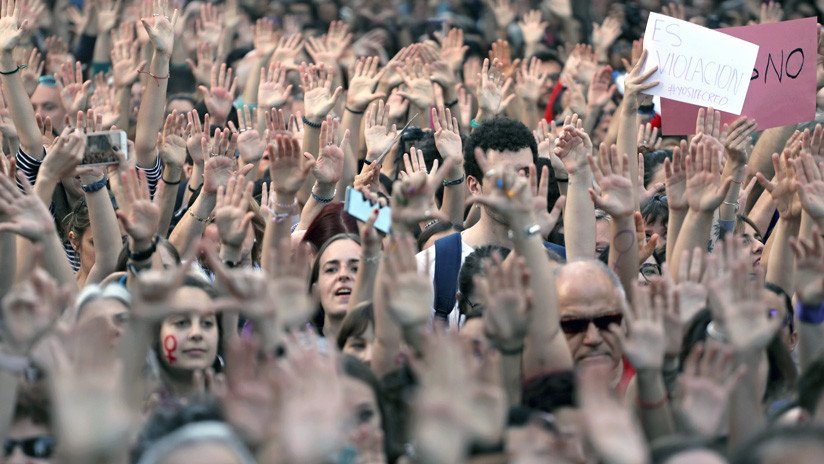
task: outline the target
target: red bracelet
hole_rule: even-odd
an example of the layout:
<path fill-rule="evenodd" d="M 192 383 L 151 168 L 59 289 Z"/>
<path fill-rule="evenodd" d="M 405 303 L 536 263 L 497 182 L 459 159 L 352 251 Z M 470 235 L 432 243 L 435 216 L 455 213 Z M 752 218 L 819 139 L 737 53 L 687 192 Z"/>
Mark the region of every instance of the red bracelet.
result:
<path fill-rule="evenodd" d="M 140 74 L 147 74 L 153 78 L 158 86 L 160 85 L 160 80 L 163 79 L 169 79 L 170 75 L 164 76 L 159 76 L 155 75 L 148 71 L 143 71 L 145 70 L 141 69 L 137 71 Z"/>
<path fill-rule="evenodd" d="M 666 392 L 664 396 L 661 400 L 654 402 L 646 402 L 642 401 L 639 396 L 636 402 L 637 406 L 643 409 L 649 410 L 653 410 L 663 406 L 669 401 L 669 397 Z"/>

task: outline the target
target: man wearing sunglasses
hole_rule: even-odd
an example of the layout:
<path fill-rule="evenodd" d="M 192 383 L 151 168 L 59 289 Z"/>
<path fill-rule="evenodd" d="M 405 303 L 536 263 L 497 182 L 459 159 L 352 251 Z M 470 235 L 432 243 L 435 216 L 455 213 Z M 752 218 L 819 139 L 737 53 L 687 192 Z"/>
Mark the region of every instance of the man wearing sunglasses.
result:
<path fill-rule="evenodd" d="M 622 378 L 623 369 L 621 345 L 617 335 L 609 329 L 621 330 L 624 312 L 624 293 L 617 276 L 601 262 L 596 260 L 586 260 L 573 262 L 561 267 L 556 279 L 561 331 L 564 332 L 574 363 L 600 362 L 609 364 L 614 371 L 616 383 Z"/>
<path fill-rule="evenodd" d="M 55 451 L 55 439 L 51 433 L 49 412 L 47 402 L 42 399 L 21 392 L 18 399 L 12 424 L 3 444 L 3 451 L 0 464 L 49 464 L 58 462 Z"/>

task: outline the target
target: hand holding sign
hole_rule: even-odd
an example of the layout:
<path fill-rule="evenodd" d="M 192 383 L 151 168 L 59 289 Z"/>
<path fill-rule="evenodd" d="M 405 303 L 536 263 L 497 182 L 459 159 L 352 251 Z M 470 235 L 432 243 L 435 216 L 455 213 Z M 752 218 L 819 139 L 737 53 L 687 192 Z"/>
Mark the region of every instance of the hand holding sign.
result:
<path fill-rule="evenodd" d="M 702 106 L 711 105 L 723 111 L 740 114 L 749 85 L 759 46 L 688 22 L 651 12 L 645 32 L 645 47 L 650 55 L 643 71 L 658 67 L 657 75 L 662 85 L 649 89 L 646 93 Z"/>

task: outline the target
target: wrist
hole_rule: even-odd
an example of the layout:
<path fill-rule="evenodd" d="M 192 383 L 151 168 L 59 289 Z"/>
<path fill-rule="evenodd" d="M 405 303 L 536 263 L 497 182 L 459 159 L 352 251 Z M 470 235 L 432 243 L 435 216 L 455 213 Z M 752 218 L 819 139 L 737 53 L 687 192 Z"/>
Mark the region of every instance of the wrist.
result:
<path fill-rule="evenodd" d="M 311 191 L 313 194 L 318 196 L 322 198 L 329 198 L 334 196 L 336 192 L 336 183 L 328 183 L 324 182 L 316 181 Z"/>
<path fill-rule="evenodd" d="M 241 247 L 221 241 L 221 247 L 219 256 L 222 261 L 239 262 L 242 256 Z"/>
<path fill-rule="evenodd" d="M 276 207 L 278 205 L 294 205 L 296 197 L 296 193 L 292 192 L 277 192 L 276 190 L 274 199 Z"/>

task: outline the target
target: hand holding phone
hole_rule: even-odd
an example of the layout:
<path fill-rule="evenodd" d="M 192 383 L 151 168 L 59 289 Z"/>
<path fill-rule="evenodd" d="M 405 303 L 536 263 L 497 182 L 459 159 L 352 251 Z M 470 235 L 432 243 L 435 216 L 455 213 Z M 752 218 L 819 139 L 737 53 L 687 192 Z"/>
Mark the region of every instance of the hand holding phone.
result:
<path fill-rule="evenodd" d="M 118 129 L 117 131 L 109 131 L 95 132 L 87 134 L 86 150 L 80 165 L 87 166 L 117 164 L 121 161 L 117 153 L 122 153 L 126 160 L 128 157 L 128 142 L 126 132 Z"/>
<path fill-rule="evenodd" d="M 369 219 L 374 209 L 379 208 L 378 217 L 374 225 L 375 229 L 385 234 L 389 234 L 391 229 L 391 208 L 388 206 L 379 206 L 371 202 L 359 191 L 350 186 L 346 190 L 344 206 L 344 210 L 358 221 L 366 223 Z"/>

